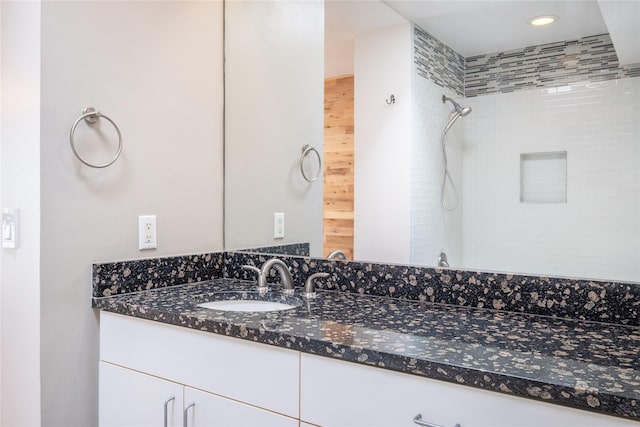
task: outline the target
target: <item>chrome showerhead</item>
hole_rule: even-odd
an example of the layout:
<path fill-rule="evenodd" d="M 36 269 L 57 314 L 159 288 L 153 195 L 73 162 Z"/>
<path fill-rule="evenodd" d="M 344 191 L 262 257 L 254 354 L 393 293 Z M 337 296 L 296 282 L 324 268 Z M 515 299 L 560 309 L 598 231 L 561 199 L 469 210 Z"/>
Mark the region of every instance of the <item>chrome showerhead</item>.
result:
<path fill-rule="evenodd" d="M 456 120 L 469 114 L 472 110 L 470 106 L 462 107 L 452 99 L 444 95 L 442 97 L 442 102 L 450 101 L 455 109 L 450 112 L 448 122 L 442 132 L 441 141 L 443 159 L 444 169 L 441 191 L 441 204 L 443 208 L 448 211 L 451 211 L 458 206 L 459 198 L 454 182 L 448 170 L 446 147 L 445 148 L 446 141 L 445 136 Z M 445 189 L 447 180 L 450 183 L 455 197 L 455 203 L 452 207 L 445 203 Z M 443 262 L 443 264 L 438 264 L 448 266 L 446 256 L 442 252 L 441 257 L 444 255 L 444 258 L 439 260 Z"/>
<path fill-rule="evenodd" d="M 463 114 L 457 111 L 452 111 L 450 118 L 448 122 L 443 131 L 443 134 L 446 134 L 453 124 L 458 118 L 463 116 Z"/>
<path fill-rule="evenodd" d="M 449 100 L 452 104 L 455 110 L 459 115 L 463 117 L 467 115 L 472 111 L 471 107 L 467 106 L 465 107 L 461 107 L 457 102 L 450 98 L 444 95 L 442 97 L 442 102 L 444 103 Z"/>

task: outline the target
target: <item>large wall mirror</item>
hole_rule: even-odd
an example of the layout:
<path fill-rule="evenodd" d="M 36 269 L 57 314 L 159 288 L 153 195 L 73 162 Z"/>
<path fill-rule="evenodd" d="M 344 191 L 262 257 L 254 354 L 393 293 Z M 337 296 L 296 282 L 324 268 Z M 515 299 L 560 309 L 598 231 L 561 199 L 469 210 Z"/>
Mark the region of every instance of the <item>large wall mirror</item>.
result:
<path fill-rule="evenodd" d="M 635 30 L 640 24 L 639 2 L 586 1 L 228 1 L 225 6 L 225 249 L 324 256 L 338 250 L 351 260 L 492 271 L 640 282 L 640 47 Z M 545 26 L 534 26 L 531 18 L 549 15 L 557 21 Z M 322 171 L 317 170 L 317 152 L 322 161 Z"/>

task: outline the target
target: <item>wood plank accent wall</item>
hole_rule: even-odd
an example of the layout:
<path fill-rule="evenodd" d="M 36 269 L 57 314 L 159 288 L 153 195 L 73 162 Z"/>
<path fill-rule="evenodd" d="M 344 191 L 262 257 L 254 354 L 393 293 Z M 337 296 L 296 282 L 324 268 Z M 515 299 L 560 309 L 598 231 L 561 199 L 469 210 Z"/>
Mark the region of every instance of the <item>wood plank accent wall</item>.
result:
<path fill-rule="evenodd" d="M 324 117 L 324 156 L 323 235 L 323 253 L 325 257 L 334 250 L 342 250 L 346 255 L 348 259 L 353 259 L 354 191 L 354 77 L 350 76 L 325 79 Z"/>

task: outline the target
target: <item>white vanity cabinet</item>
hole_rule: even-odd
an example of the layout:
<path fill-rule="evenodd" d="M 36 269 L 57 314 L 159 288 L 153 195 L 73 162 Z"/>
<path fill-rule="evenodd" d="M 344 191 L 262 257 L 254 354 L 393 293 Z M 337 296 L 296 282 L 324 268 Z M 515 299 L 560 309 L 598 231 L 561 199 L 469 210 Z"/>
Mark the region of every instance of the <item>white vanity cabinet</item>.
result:
<path fill-rule="evenodd" d="M 252 425 L 282 427 L 298 426 L 299 410 L 299 352 L 151 321 L 119 315 L 102 311 L 101 315 L 100 350 L 100 398 L 99 417 L 101 426 L 163 426 L 164 401 L 175 395 L 175 400 L 168 406 L 169 426 L 183 426 L 183 409 L 187 408 L 187 427 L 240 426 Z"/>
<path fill-rule="evenodd" d="M 539 427 L 543 426 L 574 427 L 606 427 L 639 426 L 636 422 L 511 396 L 494 393 L 473 388 L 396 372 L 302 353 L 301 358 L 301 400 L 300 415 L 301 421 L 324 426 L 340 427 L 353 426 L 381 427 L 398 426 L 418 426 L 412 419 L 420 413 L 423 421 L 445 427 L 454 427 L 457 423 L 462 427 L 515 427 L 520 426 Z"/>
<path fill-rule="evenodd" d="M 479 389 L 329 358 L 312 355 L 282 348 L 107 312 L 101 312 L 100 426 L 163 426 L 164 402 L 174 396 L 168 407 L 168 426 L 182 426 L 183 409 L 187 408 L 187 427 L 241 426 L 362 427 L 416 426 L 413 418 L 420 413 L 423 421 L 444 427 L 542 427 L 607 427 L 640 426 L 637 422 Z"/>

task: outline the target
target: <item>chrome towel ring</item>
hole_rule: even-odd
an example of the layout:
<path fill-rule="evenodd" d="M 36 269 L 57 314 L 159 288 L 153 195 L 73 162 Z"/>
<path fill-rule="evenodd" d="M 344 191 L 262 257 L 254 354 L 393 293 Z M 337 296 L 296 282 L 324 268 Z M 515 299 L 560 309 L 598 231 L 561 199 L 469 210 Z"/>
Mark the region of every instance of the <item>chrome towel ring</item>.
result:
<path fill-rule="evenodd" d="M 90 167 L 97 168 L 104 168 L 109 166 L 115 162 L 120 156 L 122 149 L 122 135 L 117 125 L 112 119 L 91 107 L 88 107 L 83 110 L 83 114 L 76 120 L 71 128 L 70 135 L 70 144 L 73 152 L 78 159 L 84 164 Z M 75 145 L 74 136 L 77 126 L 83 119 L 87 124 L 92 125 L 97 122 L 98 118 L 103 118 L 110 122 L 116 130 L 118 137 L 118 145 L 115 153 L 113 157 L 109 162 L 102 164 L 93 164 L 84 159 L 77 151 Z"/>
<path fill-rule="evenodd" d="M 300 160 L 300 170 L 305 180 L 309 182 L 313 182 L 317 180 L 321 173 L 322 169 L 322 161 L 319 153 L 316 149 L 307 144 L 302 147 L 302 154 Z M 316 155 L 318 162 L 318 172 L 316 176 L 310 178 L 306 173 L 304 169 L 304 160 L 312 151 Z"/>

